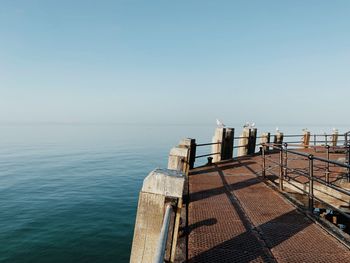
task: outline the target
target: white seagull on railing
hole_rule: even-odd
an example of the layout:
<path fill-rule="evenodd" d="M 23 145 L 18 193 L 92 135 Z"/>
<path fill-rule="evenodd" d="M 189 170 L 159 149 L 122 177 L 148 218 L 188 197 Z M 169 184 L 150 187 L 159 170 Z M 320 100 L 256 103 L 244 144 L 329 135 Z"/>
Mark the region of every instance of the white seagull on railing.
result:
<path fill-rule="evenodd" d="M 218 119 L 216 119 L 216 123 L 219 129 L 220 128 L 224 128 L 225 126 L 225 124 Z"/>

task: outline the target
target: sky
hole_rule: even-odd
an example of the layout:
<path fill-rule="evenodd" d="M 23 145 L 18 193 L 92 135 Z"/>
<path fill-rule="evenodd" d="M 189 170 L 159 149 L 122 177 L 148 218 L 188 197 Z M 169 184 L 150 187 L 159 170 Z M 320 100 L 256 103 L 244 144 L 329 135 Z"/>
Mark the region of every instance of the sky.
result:
<path fill-rule="evenodd" d="M 249 120 L 256 123 L 321 124 L 349 124 L 346 114 L 350 92 L 350 1 L 281 0 L 211 1 L 187 1 L 87 0 L 22 0 L 0 0 L 0 123 L 42 122 L 67 123 L 132 123 L 199 124 L 214 123 L 217 117 L 227 123 L 244 123 Z"/>

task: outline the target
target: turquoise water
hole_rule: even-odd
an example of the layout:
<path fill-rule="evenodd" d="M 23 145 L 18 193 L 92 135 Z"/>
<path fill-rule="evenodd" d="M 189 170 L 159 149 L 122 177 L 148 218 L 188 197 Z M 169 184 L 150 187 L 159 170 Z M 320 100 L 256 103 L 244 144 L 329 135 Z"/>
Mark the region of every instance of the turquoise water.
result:
<path fill-rule="evenodd" d="M 138 194 L 143 178 L 155 167 L 166 167 L 168 151 L 183 137 L 196 137 L 199 142 L 209 142 L 215 127 L 205 125 L 193 127 L 188 126 L 88 125 L 2 125 L 0 147 L 0 262 L 18 263 L 37 262 L 49 263 L 88 262 L 100 263 L 117 262 L 128 262 L 131 246 Z M 287 131 L 300 133 L 301 127 L 292 127 Z M 271 130 L 271 127 L 266 126 L 262 130 Z M 316 127 L 318 133 L 323 127 Z"/>

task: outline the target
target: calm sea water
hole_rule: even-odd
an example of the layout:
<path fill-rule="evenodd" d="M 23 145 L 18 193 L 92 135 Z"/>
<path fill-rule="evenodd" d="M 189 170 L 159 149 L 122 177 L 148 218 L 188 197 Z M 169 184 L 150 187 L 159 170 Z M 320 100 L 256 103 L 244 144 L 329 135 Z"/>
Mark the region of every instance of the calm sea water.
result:
<path fill-rule="evenodd" d="M 109 125 L 0 125 L 0 262 L 19 263 L 25 262 L 70 263 L 91 262 L 95 263 L 128 262 L 130 253 L 137 203 L 138 194 L 144 178 L 150 171 L 157 167 L 166 167 L 168 153 L 171 147 L 176 145 L 180 138 L 189 137 L 197 138 L 199 142 L 209 142 L 214 130 L 214 126 Z M 301 126 L 279 127 L 289 133 L 301 132 Z M 332 127 L 310 127 L 317 132 L 330 131 Z M 261 130 L 266 131 L 275 129 L 264 125 Z M 346 131 L 347 127 L 338 127 L 342 131 Z"/>

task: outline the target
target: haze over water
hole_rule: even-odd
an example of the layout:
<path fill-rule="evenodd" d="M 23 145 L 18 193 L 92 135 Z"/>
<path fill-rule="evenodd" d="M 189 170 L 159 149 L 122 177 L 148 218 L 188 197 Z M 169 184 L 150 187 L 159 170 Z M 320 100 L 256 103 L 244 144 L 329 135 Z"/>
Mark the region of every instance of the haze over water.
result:
<path fill-rule="evenodd" d="M 169 150 L 183 137 L 194 137 L 200 142 L 209 142 L 214 131 L 215 125 L 199 125 L 195 126 L 181 125 L 36 125 L 1 125 L 0 162 L 0 262 L 17 263 L 42 262 L 42 263 L 83 262 L 105 263 L 112 262 L 128 262 L 132 239 L 138 194 L 144 178 L 149 172 L 157 167 L 166 167 Z M 303 127 L 292 126 L 279 128 L 289 133 L 300 133 Z M 330 132 L 331 127 L 310 127 L 312 131 L 321 132 L 326 131 Z M 259 131 L 274 131 L 274 126 L 258 126 Z M 342 131 L 347 131 L 346 127 L 338 127 Z M 201 150 L 207 154 L 210 148 Z"/>

